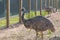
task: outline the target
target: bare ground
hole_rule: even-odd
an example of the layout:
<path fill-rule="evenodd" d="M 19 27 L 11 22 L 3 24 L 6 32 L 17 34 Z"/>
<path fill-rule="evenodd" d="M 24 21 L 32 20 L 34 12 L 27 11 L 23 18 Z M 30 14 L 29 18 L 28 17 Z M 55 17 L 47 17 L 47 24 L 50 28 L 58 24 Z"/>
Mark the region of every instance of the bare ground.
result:
<path fill-rule="evenodd" d="M 29 33 L 27 30 L 24 26 L 23 24 L 16 24 L 16 25 L 11 25 L 14 26 L 14 28 L 8 28 L 8 29 L 0 30 L 0 40 L 35 40 L 36 35 L 35 34 L 37 33 L 33 29 Z M 54 33 L 51 34 L 51 36 L 48 38 L 48 36 L 47 36 L 47 31 L 46 32 L 44 32 L 44 40 L 49 40 L 50 39 L 50 40 L 60 40 L 60 12 L 53 13 L 51 14 L 51 17 L 48 18 L 54 24 L 54 27 L 55 27 L 56 31 L 55 31 L 55 35 L 54 35 Z M 56 35 L 57 37 L 54 37 Z M 54 38 L 53 37 L 54 37 Z M 40 40 L 41 40 L 41 39 Z"/>

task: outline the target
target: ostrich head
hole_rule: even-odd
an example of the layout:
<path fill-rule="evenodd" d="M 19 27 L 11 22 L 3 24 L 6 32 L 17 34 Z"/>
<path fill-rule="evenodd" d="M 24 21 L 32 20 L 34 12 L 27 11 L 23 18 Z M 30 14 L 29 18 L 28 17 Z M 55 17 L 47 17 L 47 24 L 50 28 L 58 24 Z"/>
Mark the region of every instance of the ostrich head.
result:
<path fill-rule="evenodd" d="M 30 24 L 32 24 L 24 18 L 24 15 L 28 13 L 25 12 L 27 12 L 23 6 L 22 11 L 22 19 L 24 26 L 28 29 L 29 33 L 31 31 L 30 26 L 31 28 Z"/>
<path fill-rule="evenodd" d="M 25 12 L 25 8 L 24 7 L 20 10 L 22 11 L 21 18 L 22 16 L 22 21 L 26 20 L 24 18 Z"/>

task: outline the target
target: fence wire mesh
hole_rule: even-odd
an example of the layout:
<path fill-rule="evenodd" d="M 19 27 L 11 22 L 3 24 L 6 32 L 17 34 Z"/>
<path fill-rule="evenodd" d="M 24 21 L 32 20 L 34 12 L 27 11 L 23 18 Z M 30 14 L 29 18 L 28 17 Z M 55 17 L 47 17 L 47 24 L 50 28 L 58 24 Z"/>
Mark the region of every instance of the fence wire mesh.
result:
<path fill-rule="evenodd" d="M 10 14 L 9 21 L 9 25 L 14 24 L 17 22 L 19 22 L 19 20 L 22 21 L 20 19 L 21 15 L 20 11 L 21 13 L 20 6 L 23 8 L 23 6 L 26 10 L 26 13 L 30 13 L 29 14 L 25 16 L 28 18 L 29 18 L 33 17 L 37 15 L 40 15 L 42 9 L 42 16 L 46 16 L 44 15 L 48 13 L 45 11 L 45 7 L 51 6 L 53 8 L 57 8 L 59 12 L 60 10 L 60 3 L 59 5 L 60 1 L 60 0 L 42 0 L 43 1 L 40 0 L 25 0 L 27 1 L 23 0 L 22 1 L 21 5 L 20 2 L 22 0 L 15 0 L 15 3 L 14 1 L 13 3 L 14 0 L 10 0 Z M 6 27 L 6 14 L 7 16 L 6 11 L 6 9 L 7 5 L 6 7 L 7 1 L 8 0 L 1 0 L 0 3 L 0 21 L 1 19 L 0 24 L 1 25 L 3 26 L 4 24 Z M 39 2 L 41 1 L 41 3 Z M 40 9 L 41 9 L 41 10 L 40 11 Z M 3 19 L 4 19 L 4 20 L 3 21 Z"/>

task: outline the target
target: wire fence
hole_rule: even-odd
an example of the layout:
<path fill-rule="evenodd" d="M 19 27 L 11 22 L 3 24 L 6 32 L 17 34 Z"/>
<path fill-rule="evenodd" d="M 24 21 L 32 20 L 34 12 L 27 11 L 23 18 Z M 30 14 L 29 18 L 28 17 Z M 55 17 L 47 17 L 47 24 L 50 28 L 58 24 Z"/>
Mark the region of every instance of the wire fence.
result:
<path fill-rule="evenodd" d="M 11 5 L 11 1 L 12 1 L 12 3 L 13 3 L 13 0 L 6 0 L 5 2 L 3 2 L 5 6 L 5 9 L 6 10 L 4 14 L 5 14 L 4 16 L 6 17 L 0 18 L 0 27 L 4 26 L 9 27 L 11 25 L 19 22 L 19 23 L 22 23 L 22 18 L 21 17 L 22 16 L 22 10 L 21 9 L 23 8 L 24 0 L 20 0 L 18 1 L 18 4 L 13 4 Z M 46 7 L 49 7 L 52 6 L 53 8 L 56 8 L 56 10 L 59 9 L 59 0 L 39 0 L 39 5 L 40 5 L 39 10 L 37 10 L 38 9 L 38 1 L 36 0 L 33 1 L 33 3 L 32 3 L 32 0 L 26 0 L 28 4 L 27 8 L 28 8 L 28 13 L 29 13 L 28 18 L 34 15 L 34 16 L 37 16 L 37 15 L 43 15 L 43 13 L 46 13 L 42 11 L 45 10 Z M 11 8 L 13 9 L 13 8 L 17 8 L 13 10 L 15 12 L 16 9 L 18 9 L 18 13 L 15 15 L 11 16 L 11 14 L 13 14 L 13 13 L 11 13 Z M 33 7 L 34 11 L 31 10 L 32 4 L 35 6 Z M 12 5 L 17 5 L 13 7 L 11 7 Z M 16 7 L 16 6 L 19 6 L 19 7 Z M 44 9 L 43 9 L 43 6 L 44 6 Z M 48 5 L 46 6 L 46 5 Z M 35 13 L 33 14 L 33 13 Z M 17 1 L 16 1 L 17 2 Z M 25 5 L 26 5 L 26 4 Z M 14 13 L 15 14 L 15 13 Z M 32 14 L 31 14 L 32 13 Z M 39 13 L 39 14 L 38 14 Z M 35 15 L 34 14 L 35 14 Z"/>

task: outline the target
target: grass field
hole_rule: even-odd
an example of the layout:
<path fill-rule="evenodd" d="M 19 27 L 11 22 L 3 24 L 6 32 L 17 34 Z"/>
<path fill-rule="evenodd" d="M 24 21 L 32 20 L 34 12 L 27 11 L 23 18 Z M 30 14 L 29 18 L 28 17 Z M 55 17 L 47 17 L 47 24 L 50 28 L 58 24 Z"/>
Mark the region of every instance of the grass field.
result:
<path fill-rule="evenodd" d="M 14 17 L 10 17 L 10 22 L 9 20 L 11 26 L 12 23 L 13 24 L 17 23 L 18 21 L 19 23 L 19 16 L 17 15 Z M 30 14 L 28 12 L 25 16 L 25 18 L 28 18 L 26 19 L 30 18 L 35 17 L 34 11 L 31 11 Z M 4 20 L 0 20 L 0 27 L 5 26 L 6 26 L 6 19 L 2 19 Z M 47 12 L 43 11 L 42 12 L 42 16 L 44 16 L 48 14 Z M 40 12 L 38 10 L 36 16 L 39 16 L 40 14 Z M 29 17 L 29 15 L 30 15 L 30 16 Z"/>

